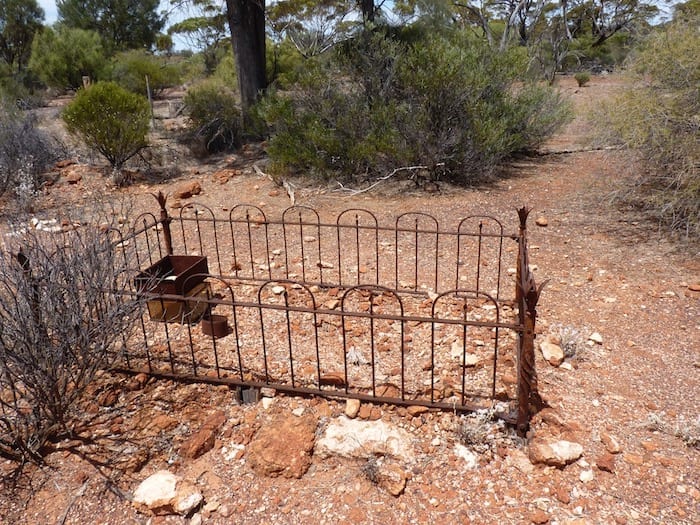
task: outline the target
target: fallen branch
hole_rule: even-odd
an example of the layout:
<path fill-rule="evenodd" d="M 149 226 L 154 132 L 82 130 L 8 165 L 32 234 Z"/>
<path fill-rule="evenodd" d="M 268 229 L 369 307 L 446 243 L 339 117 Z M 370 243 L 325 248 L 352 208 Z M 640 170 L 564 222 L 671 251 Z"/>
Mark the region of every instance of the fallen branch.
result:
<path fill-rule="evenodd" d="M 68 503 L 61 517 L 57 521 L 57 525 L 64 525 L 67 519 L 69 513 L 73 505 L 74 505 L 78 498 L 82 497 L 85 493 L 88 485 L 89 480 L 88 478 L 78 489 L 74 494 Z"/>
<path fill-rule="evenodd" d="M 285 189 L 288 196 L 290 199 L 292 207 L 295 205 L 295 186 L 291 183 L 285 179 L 281 179 L 281 184 L 280 180 L 276 179 L 271 175 L 264 172 L 256 163 L 252 165 L 254 170 L 258 175 L 269 178 L 271 181 L 277 185 L 281 185 Z"/>
<path fill-rule="evenodd" d="M 422 170 L 429 169 L 429 167 L 424 165 L 419 165 L 415 166 L 400 167 L 395 169 L 390 173 L 382 177 L 377 180 L 372 184 L 366 188 L 362 189 L 347 188 L 341 183 L 338 180 L 337 183 L 340 187 L 339 191 L 342 191 L 354 196 L 371 190 L 383 182 L 389 179 L 398 173 L 404 171 L 409 171 Z"/>

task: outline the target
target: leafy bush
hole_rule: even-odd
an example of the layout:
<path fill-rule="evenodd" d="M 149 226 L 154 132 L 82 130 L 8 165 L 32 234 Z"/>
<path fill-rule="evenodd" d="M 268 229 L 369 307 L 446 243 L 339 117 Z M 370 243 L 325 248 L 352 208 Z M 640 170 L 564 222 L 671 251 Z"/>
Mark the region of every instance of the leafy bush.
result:
<path fill-rule="evenodd" d="M 63 118 L 69 132 L 79 136 L 87 146 L 103 155 L 116 171 L 120 170 L 124 163 L 148 145 L 147 136 L 149 128 L 150 109 L 146 98 L 128 91 L 113 82 L 99 82 L 91 86 L 80 90 L 73 101 L 64 109 Z"/>
<path fill-rule="evenodd" d="M 202 143 L 207 152 L 216 152 L 228 150 L 239 146 L 242 138 L 241 121 L 241 116 L 236 95 L 225 83 L 215 79 L 210 79 L 188 89 L 184 101 L 190 122 L 190 127 L 194 140 Z"/>
<path fill-rule="evenodd" d="M 147 94 L 146 77 L 152 94 L 157 97 L 164 89 L 179 84 L 180 76 L 178 68 L 172 64 L 164 63 L 163 59 L 141 50 L 134 50 L 121 53 L 115 56 L 112 62 L 110 78 L 129 91 L 143 95 Z"/>
<path fill-rule="evenodd" d="M 697 94 L 700 82 L 700 34 L 697 30 L 698 15 L 690 19 L 682 19 L 652 34 L 630 63 L 633 83 L 629 90 L 600 113 L 609 118 L 607 130 L 611 136 L 637 153 L 645 165 L 621 197 L 672 230 L 696 239 L 700 236 L 700 153 L 698 145 L 700 137 L 700 99 Z"/>
<path fill-rule="evenodd" d="M 550 135 L 568 116 L 566 104 L 549 88 L 526 84 L 515 85 L 524 67 L 524 56 L 517 52 L 496 53 L 479 41 L 461 36 L 429 38 L 411 45 L 378 33 L 366 32 L 349 43 L 337 47 L 331 60 L 307 60 L 307 69 L 292 92 L 272 93 L 262 105 L 261 113 L 272 128 L 268 151 L 277 170 L 310 170 L 319 173 L 349 176 L 363 174 L 372 175 L 401 166 L 426 165 L 435 177 L 445 173 L 457 181 L 468 182 L 490 172 L 501 162 L 516 152 L 533 148 Z"/>
<path fill-rule="evenodd" d="M 29 67 L 46 86 L 61 90 L 70 89 L 79 89 L 83 84 L 83 77 L 87 76 L 92 80 L 98 80 L 107 61 L 100 36 L 96 32 L 62 26 L 56 31 L 47 27 L 37 34 L 32 44 L 32 54 L 29 63 Z"/>
<path fill-rule="evenodd" d="M 590 80 L 590 74 L 587 72 L 579 72 L 574 75 L 575 80 L 576 80 L 579 87 L 583 87 L 583 86 L 587 85 Z"/>
<path fill-rule="evenodd" d="M 30 208 L 32 199 L 36 194 L 42 181 L 41 176 L 51 164 L 58 160 L 60 151 L 59 144 L 51 137 L 36 127 L 36 118 L 28 113 L 18 111 L 13 105 L 5 104 L 0 104 L 0 196 L 9 189 L 13 190 L 18 198 L 22 209 Z"/>
<path fill-rule="evenodd" d="M 21 109 L 32 109 L 42 106 L 44 102 L 43 93 L 38 88 L 37 78 L 32 73 L 26 69 L 18 73 L 13 73 L 6 64 L 0 62 L 0 102 L 4 104 L 9 104 Z"/>
<path fill-rule="evenodd" d="M 138 316 L 139 300 L 123 292 L 128 291 L 129 282 L 123 257 L 98 228 L 84 227 L 74 231 L 59 233 L 46 233 L 34 230 L 14 239 L 13 253 L 2 251 L 0 257 L 0 455 L 14 460 L 41 462 L 47 441 L 69 433 L 69 426 L 87 386 L 99 371 L 107 368 L 116 356 L 115 347 L 126 340 Z"/>

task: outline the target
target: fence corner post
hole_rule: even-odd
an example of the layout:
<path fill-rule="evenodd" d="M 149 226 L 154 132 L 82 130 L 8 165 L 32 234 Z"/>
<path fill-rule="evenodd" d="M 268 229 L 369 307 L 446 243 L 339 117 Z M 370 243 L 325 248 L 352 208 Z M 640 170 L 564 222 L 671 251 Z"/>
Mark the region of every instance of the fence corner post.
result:
<path fill-rule="evenodd" d="M 538 287 L 529 268 L 527 241 L 527 220 L 531 209 L 524 207 L 518 210 L 520 225 L 518 240 L 518 257 L 516 273 L 516 301 L 518 305 L 518 320 L 522 330 L 518 340 L 517 357 L 517 392 L 518 408 L 516 426 L 518 432 L 523 436 L 527 431 L 529 426 L 532 406 L 536 412 L 540 410 L 544 405 L 537 388 L 537 376 L 535 362 L 535 350 L 534 345 L 537 302 L 546 281 Z"/>
<path fill-rule="evenodd" d="M 159 222 L 162 226 L 166 251 L 167 255 L 173 255 L 172 240 L 170 226 L 172 219 L 169 215 L 166 208 L 167 196 L 162 193 L 160 190 L 157 194 L 154 195 L 160 207 L 160 217 Z"/>

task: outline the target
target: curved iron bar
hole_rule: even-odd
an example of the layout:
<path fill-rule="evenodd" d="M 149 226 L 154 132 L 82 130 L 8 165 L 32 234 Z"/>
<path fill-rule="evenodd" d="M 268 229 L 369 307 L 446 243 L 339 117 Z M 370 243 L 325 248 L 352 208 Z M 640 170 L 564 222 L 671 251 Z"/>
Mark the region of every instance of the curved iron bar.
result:
<path fill-rule="evenodd" d="M 423 212 L 407 212 L 397 216 L 395 224 L 396 231 L 394 248 L 395 256 L 395 288 L 399 290 L 399 233 L 405 230 L 401 230 L 401 222 L 405 219 L 413 218 L 415 226 L 409 233 L 413 233 L 414 237 L 412 245 L 414 249 L 413 257 L 414 275 L 414 289 L 419 289 L 418 280 L 420 255 L 419 244 L 419 236 L 422 234 L 435 233 L 435 249 L 431 251 L 434 255 L 434 273 L 433 290 L 438 290 L 438 267 L 439 245 L 439 221 L 433 216 Z M 427 231 L 419 230 L 419 220 L 426 219 L 434 225 L 434 233 L 431 229 Z"/>
<path fill-rule="evenodd" d="M 354 233 L 354 253 L 356 261 L 357 277 L 356 284 L 360 286 L 360 252 L 361 254 L 360 233 L 361 230 L 372 230 L 374 233 L 374 252 L 375 280 L 372 284 L 378 285 L 380 281 L 379 278 L 379 230 L 378 221 L 376 215 L 366 209 L 356 208 L 351 208 L 343 211 L 336 217 L 338 256 L 338 282 L 344 282 L 342 278 L 342 259 L 340 256 L 341 244 L 341 230 L 344 228 L 352 229 Z M 366 226 L 360 226 L 360 219 L 363 215 L 370 218 L 373 224 Z M 354 213 L 354 220 L 352 224 L 343 224 L 342 219 L 346 216 Z"/>
<path fill-rule="evenodd" d="M 202 237 L 202 223 L 212 223 L 212 231 L 214 239 L 214 244 L 216 255 L 216 259 L 219 273 L 223 273 L 221 266 L 221 260 L 217 229 L 217 224 L 218 220 L 215 215 L 214 211 L 208 206 L 197 202 L 191 202 L 181 208 L 179 214 L 179 220 L 181 224 L 184 253 L 189 253 L 188 251 L 184 229 L 187 222 L 194 222 L 196 226 L 196 230 L 199 247 L 199 254 L 205 254 L 206 252 Z M 194 211 L 194 218 L 184 216 L 184 213 L 190 210 Z M 205 212 L 209 217 L 199 217 Z"/>
<path fill-rule="evenodd" d="M 289 248 L 287 230 L 287 225 L 299 226 L 299 235 L 298 239 L 301 254 L 302 282 L 306 282 L 306 262 L 304 226 L 311 226 L 316 228 L 316 241 L 318 257 L 319 281 L 323 283 L 323 271 L 321 241 L 321 236 L 320 217 L 317 211 L 311 207 L 300 205 L 295 205 L 285 209 L 282 214 L 282 223 L 284 244 L 285 262 L 285 274 L 287 279 L 290 279 L 289 270 Z M 309 212 L 316 219 L 313 223 L 303 222 L 303 212 Z M 294 212 L 298 213 L 298 222 L 287 221 L 287 214 L 291 215 Z"/>
<path fill-rule="evenodd" d="M 236 246 L 236 237 L 233 226 L 235 224 L 244 224 L 246 227 L 246 237 L 248 244 L 248 252 L 250 256 L 250 263 L 251 277 L 256 279 L 255 265 L 253 251 L 253 235 L 252 231 L 253 225 L 264 225 L 266 259 L 267 259 L 268 278 L 270 277 L 269 268 L 269 247 L 268 230 L 269 222 L 263 210 L 257 206 L 246 204 L 238 204 L 229 210 L 229 220 L 233 254 L 234 259 L 233 264 L 236 272 L 243 270 L 238 261 Z M 242 210 L 245 214 L 242 219 L 234 219 L 234 214 Z M 259 214 L 259 218 L 251 217 L 251 210 Z"/>

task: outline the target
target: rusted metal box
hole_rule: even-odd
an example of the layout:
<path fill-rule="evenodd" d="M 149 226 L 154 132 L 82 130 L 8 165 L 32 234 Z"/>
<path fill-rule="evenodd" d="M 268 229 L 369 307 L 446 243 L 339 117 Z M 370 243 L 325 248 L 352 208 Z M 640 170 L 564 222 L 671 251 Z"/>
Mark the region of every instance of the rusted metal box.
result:
<path fill-rule="evenodd" d="M 207 313 L 208 305 L 207 300 L 211 297 L 208 282 L 201 282 L 185 294 L 185 299 L 181 300 L 168 300 L 157 298 L 151 299 L 147 303 L 150 318 L 154 321 L 165 322 L 194 323 L 197 322 Z"/>
<path fill-rule="evenodd" d="M 135 279 L 135 286 L 138 291 L 156 294 L 185 295 L 205 280 L 208 273 L 207 257 L 197 256 L 185 256 L 167 255 L 156 263 L 139 274 Z"/>

